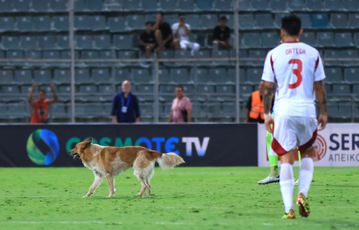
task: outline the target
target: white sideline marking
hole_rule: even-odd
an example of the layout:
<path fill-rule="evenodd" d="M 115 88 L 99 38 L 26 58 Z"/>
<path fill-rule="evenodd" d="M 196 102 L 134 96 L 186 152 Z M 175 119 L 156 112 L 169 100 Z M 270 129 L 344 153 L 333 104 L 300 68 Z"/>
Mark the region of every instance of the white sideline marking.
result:
<path fill-rule="evenodd" d="M 40 224 L 80 224 L 97 224 L 101 225 L 110 224 L 123 224 L 120 222 L 114 222 L 96 221 L 91 220 L 85 221 L 63 221 L 33 221 L 29 220 L 31 221 L 1 221 L 1 223 L 19 224 L 35 224 L 33 225 Z"/>

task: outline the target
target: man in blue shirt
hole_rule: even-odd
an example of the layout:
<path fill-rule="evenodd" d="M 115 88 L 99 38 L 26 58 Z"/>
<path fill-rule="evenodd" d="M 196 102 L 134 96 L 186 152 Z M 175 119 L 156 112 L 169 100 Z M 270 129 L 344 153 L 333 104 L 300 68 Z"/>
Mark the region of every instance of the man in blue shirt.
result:
<path fill-rule="evenodd" d="M 131 93 L 131 82 L 127 80 L 126 80 L 122 82 L 121 87 L 121 93 L 119 93 L 114 97 L 112 107 L 112 122 L 115 123 L 130 123 L 139 122 L 140 120 L 140 113 L 139 109 L 138 100 L 136 96 Z"/>

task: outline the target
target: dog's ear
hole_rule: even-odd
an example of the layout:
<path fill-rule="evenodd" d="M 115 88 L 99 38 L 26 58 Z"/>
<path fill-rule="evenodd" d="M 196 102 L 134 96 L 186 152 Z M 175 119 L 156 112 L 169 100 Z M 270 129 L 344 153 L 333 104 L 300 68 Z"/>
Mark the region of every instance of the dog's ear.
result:
<path fill-rule="evenodd" d="M 91 144 L 93 140 L 93 138 L 91 137 L 89 137 L 82 142 L 86 143 Z"/>

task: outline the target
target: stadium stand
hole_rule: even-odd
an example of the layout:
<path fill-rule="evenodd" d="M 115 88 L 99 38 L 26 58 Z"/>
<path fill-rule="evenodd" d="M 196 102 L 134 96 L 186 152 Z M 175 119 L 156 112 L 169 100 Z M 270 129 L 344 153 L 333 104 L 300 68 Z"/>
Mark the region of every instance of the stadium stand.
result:
<path fill-rule="evenodd" d="M 223 58 L 223 61 L 175 61 L 164 62 L 159 67 L 159 107 L 160 121 L 166 121 L 174 90 L 174 86 L 179 83 L 184 85 L 188 95 L 194 103 L 194 121 L 235 121 L 235 63 L 227 58 L 236 56 L 232 50 L 213 50 L 211 36 L 220 15 L 228 16 L 230 28 L 233 28 L 233 2 L 229 0 L 75 0 L 76 84 L 76 116 L 78 121 L 109 121 L 112 96 L 118 89 L 120 83 L 125 79 L 133 80 L 135 94 L 139 96 L 144 121 L 153 121 L 153 95 L 155 84 L 153 67 L 142 68 L 138 62 L 126 64 L 120 60 L 137 58 L 141 56 L 137 47 L 136 39 L 146 20 L 154 20 L 155 11 L 160 10 L 165 11 L 165 18 L 170 24 L 175 22 L 178 13 L 184 14 L 186 19 L 192 27 L 193 37 L 202 46 L 195 58 Z M 359 120 L 359 71 L 358 62 L 359 32 L 359 1 L 339 0 L 271 0 L 240 0 L 239 21 L 240 45 L 240 95 L 241 119 L 245 117 L 245 104 L 249 95 L 256 87 L 260 78 L 264 58 L 267 51 L 278 44 L 280 19 L 285 13 L 294 12 L 301 16 L 306 33 L 303 36 L 303 41 L 318 47 L 325 62 L 329 100 L 329 116 L 332 121 L 350 121 Z M 29 115 L 29 109 L 25 99 L 32 82 L 46 86 L 52 82 L 57 84 L 60 102 L 51 108 L 51 122 L 68 122 L 70 117 L 70 69 L 67 61 L 70 57 L 68 32 L 69 21 L 67 0 L 0 0 L 0 29 L 1 37 L 0 56 L 2 69 L 0 73 L 1 113 L 0 118 L 1 122 L 27 122 Z M 178 58 L 185 59 L 191 56 L 188 51 L 167 51 L 161 53 L 161 58 Z M 93 59 L 113 59 L 108 62 L 97 62 L 85 61 Z M 39 62 L 33 62 L 32 59 L 43 59 Z M 26 59 L 22 61 L 12 61 L 15 59 Z"/>

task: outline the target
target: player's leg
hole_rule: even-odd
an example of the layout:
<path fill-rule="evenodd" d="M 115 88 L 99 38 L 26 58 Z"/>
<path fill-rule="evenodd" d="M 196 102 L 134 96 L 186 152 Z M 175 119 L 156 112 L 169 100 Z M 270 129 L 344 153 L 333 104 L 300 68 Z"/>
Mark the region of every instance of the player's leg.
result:
<path fill-rule="evenodd" d="M 269 161 L 270 167 L 270 171 L 269 175 L 265 178 L 259 181 L 258 180 L 258 184 L 263 185 L 271 183 L 279 182 L 279 178 L 278 161 L 278 155 L 272 150 L 271 145 L 273 138 L 271 133 L 267 132 L 266 135 L 266 148 L 267 154 Z"/>

